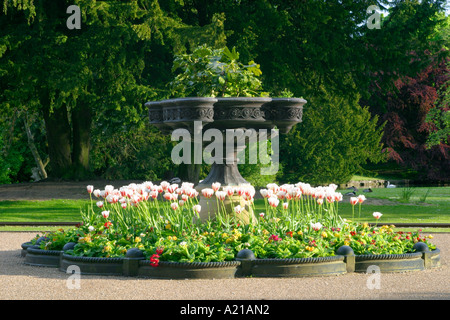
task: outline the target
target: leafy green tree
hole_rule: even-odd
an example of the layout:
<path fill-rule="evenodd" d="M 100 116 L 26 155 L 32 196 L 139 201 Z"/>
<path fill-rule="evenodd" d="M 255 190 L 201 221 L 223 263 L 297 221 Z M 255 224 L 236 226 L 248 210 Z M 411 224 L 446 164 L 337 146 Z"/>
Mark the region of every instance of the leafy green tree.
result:
<path fill-rule="evenodd" d="M 21 166 L 24 159 L 20 151 L 22 150 L 17 150 L 16 148 L 12 149 L 7 148 L 2 136 L 0 136 L 0 148 L 1 146 L 0 155 L 0 183 L 5 184 L 15 182 L 14 179 L 17 176 Z"/>
<path fill-rule="evenodd" d="M 439 98 L 435 100 L 435 105 L 429 111 L 426 117 L 426 121 L 433 129 L 429 134 L 427 141 L 427 148 L 429 149 L 435 146 L 438 146 L 442 143 L 450 146 L 450 67 L 450 58 L 446 64 L 446 71 L 443 76 L 446 78 L 438 89 L 437 93 Z M 449 52 L 450 34 L 450 16 L 447 16 L 445 24 L 441 26 L 441 28 L 436 31 L 436 38 L 444 41 L 444 45 L 443 50 Z"/>
<path fill-rule="evenodd" d="M 381 145 L 382 129 L 377 123 L 377 117 L 372 117 L 368 109 L 360 107 L 357 99 L 351 100 L 328 93 L 324 90 L 321 96 L 310 99 L 304 109 L 303 122 L 292 129 L 280 144 L 280 159 L 284 170 L 279 176 L 279 180 L 284 182 L 305 181 L 315 184 L 340 183 L 346 183 L 356 172 L 364 172 L 363 165 L 369 161 L 376 163 L 383 160 L 385 156 Z"/>
<path fill-rule="evenodd" d="M 0 165 L 1 176 L 0 183 L 14 183 L 33 180 L 39 180 L 45 178 L 46 174 L 46 166 L 48 162 L 45 151 L 45 136 L 44 123 L 35 113 L 31 112 L 26 108 L 12 108 L 10 111 L 0 114 Z"/>
<path fill-rule="evenodd" d="M 0 21 L 1 30 L 0 53 L 0 71 L 3 93 L 0 102 L 3 110 L 9 110 L 27 108 L 39 113 L 44 120 L 47 139 L 47 150 L 50 160 L 50 176 L 58 178 L 85 178 L 91 175 L 91 150 L 97 146 L 92 145 L 92 134 L 94 125 L 103 129 L 94 131 L 103 137 L 95 141 L 105 141 L 113 134 L 123 133 L 134 126 L 141 128 L 142 121 L 147 121 L 144 103 L 151 99 L 160 99 L 168 95 L 165 85 L 169 78 L 173 52 L 183 52 L 191 43 L 197 45 L 196 41 L 207 41 L 217 43 L 222 41 L 220 32 L 221 24 L 220 15 L 215 18 L 211 26 L 190 28 L 161 9 L 157 0 L 121 1 L 91 1 L 85 0 L 63 1 L 4 1 Z M 66 11 L 71 4 L 81 8 L 81 29 L 70 29 L 65 25 L 69 16 Z M 192 39 L 186 38 L 193 33 L 198 37 Z M 112 155 L 114 150 L 106 150 Z"/>
<path fill-rule="evenodd" d="M 8 84 L 3 93 L 3 104 L 20 107 L 26 105 L 30 105 L 38 110 L 44 119 L 51 165 L 51 174 L 56 177 L 84 177 L 89 171 L 89 152 L 91 147 L 90 134 L 93 120 L 98 110 L 127 108 L 128 116 L 137 113 L 145 97 L 151 96 L 151 90 L 140 82 L 139 78 L 143 68 L 143 55 L 145 48 L 142 44 L 143 40 L 151 34 L 150 26 L 144 35 L 142 21 L 147 13 L 136 1 L 124 3 L 112 1 L 97 2 L 87 1 L 60 1 L 56 2 L 40 1 L 29 1 L 25 7 L 20 3 L 4 1 L 4 13 L 1 17 L 4 50 L 1 62 L 3 77 Z M 77 5 L 82 9 L 81 14 L 83 18 L 81 30 L 66 28 L 66 8 L 73 4 Z M 153 7 L 151 15 L 156 16 L 157 8 Z"/>

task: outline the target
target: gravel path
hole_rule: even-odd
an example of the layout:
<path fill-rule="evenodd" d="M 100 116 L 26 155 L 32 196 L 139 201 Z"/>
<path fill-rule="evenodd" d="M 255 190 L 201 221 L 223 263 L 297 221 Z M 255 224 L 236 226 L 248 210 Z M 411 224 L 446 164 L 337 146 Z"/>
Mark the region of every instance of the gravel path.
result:
<path fill-rule="evenodd" d="M 81 276 L 80 289 L 69 289 L 67 284 L 74 284 L 69 280 L 69 275 L 53 268 L 26 266 L 20 254 L 21 244 L 30 240 L 36 233 L 10 232 L 0 232 L 0 300 L 54 300 L 131 300 L 135 299 L 156 300 L 315 300 L 358 300 L 362 299 L 367 300 L 403 300 L 422 299 L 435 300 L 450 299 L 450 270 L 448 266 L 450 247 L 450 234 L 434 234 L 433 241 L 441 251 L 441 268 L 430 270 L 392 274 L 382 274 L 380 280 L 380 289 L 370 289 L 367 285 L 369 274 L 350 274 L 328 277 L 302 278 L 291 278 L 287 279 L 271 278 L 266 279 L 254 278 L 219 280 L 158 280 L 122 277 L 92 276 Z"/>

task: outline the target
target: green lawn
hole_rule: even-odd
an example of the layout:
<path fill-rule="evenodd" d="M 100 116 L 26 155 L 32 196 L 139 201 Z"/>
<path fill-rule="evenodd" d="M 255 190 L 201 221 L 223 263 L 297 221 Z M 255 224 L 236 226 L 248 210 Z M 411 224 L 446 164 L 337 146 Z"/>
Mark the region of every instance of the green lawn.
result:
<path fill-rule="evenodd" d="M 80 210 L 90 203 L 89 200 L 49 200 L 47 201 L 0 201 L 0 222 L 80 222 L 81 218 Z"/>

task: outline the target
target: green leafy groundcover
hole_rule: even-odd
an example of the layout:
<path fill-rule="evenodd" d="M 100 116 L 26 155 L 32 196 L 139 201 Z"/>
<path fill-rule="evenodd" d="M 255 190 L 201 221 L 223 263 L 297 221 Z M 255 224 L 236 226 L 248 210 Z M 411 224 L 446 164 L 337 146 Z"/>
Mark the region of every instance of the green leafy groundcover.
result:
<path fill-rule="evenodd" d="M 277 259 L 333 256 L 338 248 L 344 245 L 350 246 L 356 255 L 371 254 L 400 254 L 414 252 L 413 245 L 418 242 L 425 242 L 431 250 L 437 248 L 430 242 L 431 236 L 422 235 L 419 230 L 415 232 L 396 232 L 393 225 L 370 226 L 366 223 L 358 223 L 341 219 L 338 214 L 338 205 L 342 198 L 334 186 L 314 188 L 306 184 L 286 185 L 278 186 L 271 184 L 268 189 L 259 190 L 265 199 L 266 211 L 255 214 L 255 219 L 245 224 L 239 219 L 242 209 L 239 205 L 235 207 L 234 215 L 219 213 L 215 221 L 194 222 L 196 214 L 201 210 L 198 204 L 198 195 L 191 185 L 170 185 L 166 183 L 156 186 L 148 182 L 141 185 L 131 185 L 117 189 L 107 185 L 104 190 L 93 190 L 93 186 L 88 186 L 91 198 L 91 206 L 84 211 L 82 224 L 74 228 L 66 230 L 61 229 L 44 234 L 45 240 L 40 242 L 40 248 L 47 250 L 61 250 L 67 242 L 76 242 L 75 247 L 65 253 L 77 256 L 96 257 L 123 257 L 130 248 L 139 248 L 155 267 L 161 261 L 188 262 L 216 262 L 233 260 L 238 252 L 243 249 L 251 249 L 257 258 L 272 258 Z M 203 194 L 211 197 L 211 201 L 219 203 L 224 198 L 224 193 L 235 195 L 239 194 L 247 200 L 251 209 L 254 192 L 251 188 L 244 190 L 235 187 L 232 193 L 228 186 L 221 190 L 216 185 L 214 189 L 202 190 Z M 43 235 L 37 235 L 30 242 L 34 243 Z M 374 217 L 381 218 L 380 213 L 374 213 Z M 159 196 L 167 200 L 158 202 Z M 98 201 L 92 200 L 92 193 L 96 197 Z"/>

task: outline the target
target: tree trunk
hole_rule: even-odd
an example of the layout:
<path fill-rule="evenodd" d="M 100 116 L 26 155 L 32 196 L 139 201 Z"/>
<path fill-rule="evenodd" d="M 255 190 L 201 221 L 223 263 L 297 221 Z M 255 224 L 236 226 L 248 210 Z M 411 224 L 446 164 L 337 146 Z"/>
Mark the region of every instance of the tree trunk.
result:
<path fill-rule="evenodd" d="M 68 119 L 67 108 L 65 105 L 54 109 L 50 112 L 49 102 L 43 107 L 43 114 L 45 123 L 49 154 L 51 169 L 48 176 L 55 178 L 65 178 L 70 177 L 71 173 L 72 160 L 71 157 L 71 128 Z"/>
<path fill-rule="evenodd" d="M 188 180 L 196 185 L 199 183 L 199 177 L 201 168 L 201 164 L 192 164 L 188 165 Z"/>
<path fill-rule="evenodd" d="M 72 112 L 73 153 L 72 155 L 74 171 L 74 177 L 80 179 L 86 178 L 90 176 L 89 158 L 92 116 L 89 108 L 86 104 L 82 103 L 78 106 Z"/>
<path fill-rule="evenodd" d="M 24 124 L 24 125 L 28 140 L 28 145 L 33 156 L 35 160 L 39 173 L 41 179 L 45 179 L 47 178 L 47 174 L 45 168 L 45 164 L 43 162 L 35 145 L 33 136 L 31 132 L 29 124 L 27 115 L 25 115 Z"/>
<path fill-rule="evenodd" d="M 199 178 L 202 165 L 200 164 L 185 164 L 183 163 L 179 165 L 179 167 L 178 176 L 181 180 L 190 182 L 195 184 L 196 186 L 199 182 Z"/>

